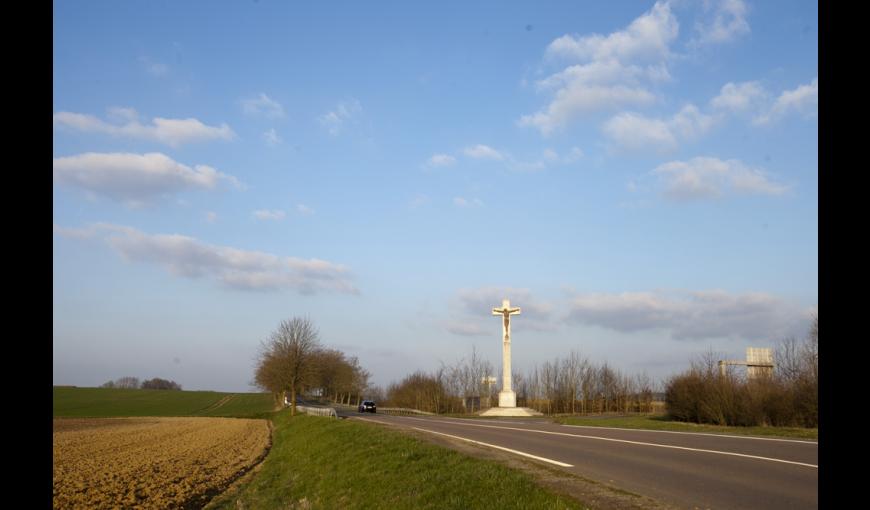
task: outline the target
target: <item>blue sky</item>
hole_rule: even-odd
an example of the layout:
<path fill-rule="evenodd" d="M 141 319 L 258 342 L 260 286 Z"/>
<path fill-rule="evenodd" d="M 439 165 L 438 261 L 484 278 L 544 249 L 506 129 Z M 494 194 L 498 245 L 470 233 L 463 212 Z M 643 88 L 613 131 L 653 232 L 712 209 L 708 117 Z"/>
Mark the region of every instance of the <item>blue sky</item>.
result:
<path fill-rule="evenodd" d="M 573 350 L 626 371 L 664 378 L 685 369 L 692 357 L 709 349 L 738 358 L 748 346 L 767 347 L 786 335 L 804 336 L 818 299 L 818 14 L 815 2 L 700 1 L 581 3 L 557 2 L 305 5 L 264 0 L 246 3 L 108 2 L 54 3 L 53 172 L 53 383 L 92 386 L 122 376 L 171 378 L 186 388 L 249 392 L 257 346 L 283 319 L 308 315 L 320 329 L 322 342 L 358 357 L 378 385 L 470 355 L 472 347 L 499 367 L 501 324 L 489 311 L 506 297 L 523 311 L 512 323 L 514 368 L 521 371 Z"/>

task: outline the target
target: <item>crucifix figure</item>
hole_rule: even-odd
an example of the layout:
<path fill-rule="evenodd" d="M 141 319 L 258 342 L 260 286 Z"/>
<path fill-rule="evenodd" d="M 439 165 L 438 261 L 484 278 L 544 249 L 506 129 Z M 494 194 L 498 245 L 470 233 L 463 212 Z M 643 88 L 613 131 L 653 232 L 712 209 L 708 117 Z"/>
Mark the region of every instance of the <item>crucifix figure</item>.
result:
<path fill-rule="evenodd" d="M 520 314 L 520 307 L 512 308 L 508 299 L 504 299 L 501 308 L 492 308 L 493 315 L 503 315 L 503 381 L 502 390 L 499 394 L 499 407 L 516 407 L 516 396 L 511 387 L 511 361 L 510 338 L 510 316 Z"/>

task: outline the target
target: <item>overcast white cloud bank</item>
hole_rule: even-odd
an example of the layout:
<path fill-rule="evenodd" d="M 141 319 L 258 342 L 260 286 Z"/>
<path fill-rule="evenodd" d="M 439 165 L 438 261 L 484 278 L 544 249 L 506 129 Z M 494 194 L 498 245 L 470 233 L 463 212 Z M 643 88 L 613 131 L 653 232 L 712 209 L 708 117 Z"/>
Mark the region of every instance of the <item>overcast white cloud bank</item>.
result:
<path fill-rule="evenodd" d="M 817 115 L 818 107 L 818 78 L 816 77 L 809 84 L 801 85 L 794 90 L 784 91 L 777 99 L 771 108 L 754 119 L 753 122 L 758 125 L 766 124 L 779 119 L 791 113 L 796 113 L 802 115 L 807 118 L 811 118 Z"/>
<path fill-rule="evenodd" d="M 284 109 L 282 105 L 265 94 L 261 92 L 258 96 L 251 98 L 243 99 L 241 102 L 244 113 L 251 115 L 260 115 L 269 118 L 283 118 L 285 115 Z"/>
<path fill-rule="evenodd" d="M 331 291 L 353 294 L 359 293 L 352 283 L 349 271 L 345 266 L 318 259 L 303 259 L 292 257 L 283 257 L 267 253 L 206 244 L 194 238 L 176 234 L 148 234 L 131 227 L 104 223 L 97 223 L 81 229 L 66 228 L 55 225 L 54 232 L 59 235 L 80 239 L 102 238 L 126 260 L 161 265 L 175 276 L 195 279 L 200 278 L 212 279 L 231 289 L 268 291 L 291 290 L 304 294 L 312 294 L 322 291 Z"/>
<path fill-rule="evenodd" d="M 671 80 L 666 64 L 671 55 L 670 46 L 678 34 L 678 23 L 667 2 L 657 2 L 648 12 L 634 20 L 626 29 L 606 35 L 595 34 L 584 36 L 564 35 L 551 42 L 546 51 L 546 59 L 550 61 L 563 60 L 578 62 L 538 82 L 539 91 L 556 90 L 549 105 L 536 113 L 523 116 L 519 119 L 518 125 L 536 127 L 543 135 L 547 135 L 589 112 L 635 106 L 650 105 L 657 98 L 648 88 L 650 84 Z"/>
<path fill-rule="evenodd" d="M 618 294 L 578 294 L 573 297 L 567 320 L 628 333 L 642 331 L 661 330 L 668 331 L 675 340 L 700 340 L 716 338 L 774 341 L 786 335 L 803 329 L 810 312 L 790 303 L 764 293 L 732 294 L 719 290 L 689 292 L 629 292 Z"/>
<path fill-rule="evenodd" d="M 116 136 L 155 141 L 174 147 L 188 143 L 215 140 L 232 140 L 236 136 L 232 129 L 225 123 L 218 126 L 209 126 L 194 118 L 180 119 L 169 119 L 157 117 L 153 119 L 151 124 L 140 124 L 137 112 L 131 108 L 113 108 L 109 110 L 110 117 L 117 123 L 110 123 L 91 115 L 61 111 L 54 114 L 53 119 L 54 125 L 79 131 L 100 133 Z"/>
<path fill-rule="evenodd" d="M 664 186 L 663 193 L 667 198 L 679 201 L 710 199 L 732 194 L 754 194 L 781 195 L 789 191 L 790 186 L 772 181 L 768 178 L 763 170 L 750 167 L 735 159 L 723 161 L 712 157 L 698 157 L 687 161 L 673 161 L 660 165 L 653 170 L 652 174 L 658 176 Z"/>
<path fill-rule="evenodd" d="M 141 204 L 163 196 L 189 190 L 214 190 L 221 181 L 227 181 L 237 187 L 241 186 L 235 177 L 221 173 L 209 166 L 197 165 L 192 168 L 177 162 L 162 153 L 137 154 L 133 153 L 85 153 L 79 155 L 53 158 L 53 176 L 56 183 L 72 186 L 130 204 Z"/>

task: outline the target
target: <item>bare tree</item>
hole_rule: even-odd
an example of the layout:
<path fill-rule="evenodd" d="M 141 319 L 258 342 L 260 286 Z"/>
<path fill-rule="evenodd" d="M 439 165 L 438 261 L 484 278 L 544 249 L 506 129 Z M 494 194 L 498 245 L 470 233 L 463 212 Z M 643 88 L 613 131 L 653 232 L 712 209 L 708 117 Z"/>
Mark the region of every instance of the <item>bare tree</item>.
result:
<path fill-rule="evenodd" d="M 128 377 L 122 377 L 116 380 L 115 379 L 114 388 L 137 389 L 141 386 L 138 378 L 134 377 L 126 376 Z"/>
<path fill-rule="evenodd" d="M 781 378 L 791 382 L 795 381 L 799 378 L 802 371 L 801 347 L 794 336 L 781 339 L 774 353 L 775 359 L 775 373 Z"/>
<path fill-rule="evenodd" d="M 319 334 L 312 322 L 307 318 L 296 317 L 290 320 L 283 320 L 267 342 L 261 343 L 261 350 L 259 354 L 255 378 L 257 385 L 276 394 L 283 394 L 290 390 L 291 416 L 296 414 L 296 396 L 311 379 L 314 373 L 314 366 L 312 359 L 319 346 Z"/>

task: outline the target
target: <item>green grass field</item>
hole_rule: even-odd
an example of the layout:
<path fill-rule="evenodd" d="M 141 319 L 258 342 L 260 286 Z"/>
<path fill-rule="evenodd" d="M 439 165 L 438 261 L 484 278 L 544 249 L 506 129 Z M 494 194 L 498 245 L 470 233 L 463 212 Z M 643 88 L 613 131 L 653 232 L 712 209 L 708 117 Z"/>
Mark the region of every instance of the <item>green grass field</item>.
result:
<path fill-rule="evenodd" d="M 608 417 L 582 417 L 574 416 L 553 418 L 556 422 L 569 425 L 643 429 L 735 435 L 763 436 L 782 437 L 814 440 L 818 440 L 818 429 L 778 427 L 742 427 L 720 426 L 680 422 L 671 420 L 664 416 L 646 416 Z"/>
<path fill-rule="evenodd" d="M 188 391 L 55 387 L 53 391 L 53 417 L 127 417 L 150 416 L 209 416 L 232 417 L 270 417 L 274 404 L 270 394 L 262 393 L 226 393 L 206 391 Z"/>
<path fill-rule="evenodd" d="M 353 509 L 495 509 L 552 509 L 585 508 L 575 500 L 549 492 L 535 484 L 530 476 L 492 461 L 478 459 L 372 424 L 300 415 L 292 418 L 287 410 L 276 414 L 272 449 L 259 470 L 237 490 L 220 495 L 206 509 L 332 508 Z"/>

